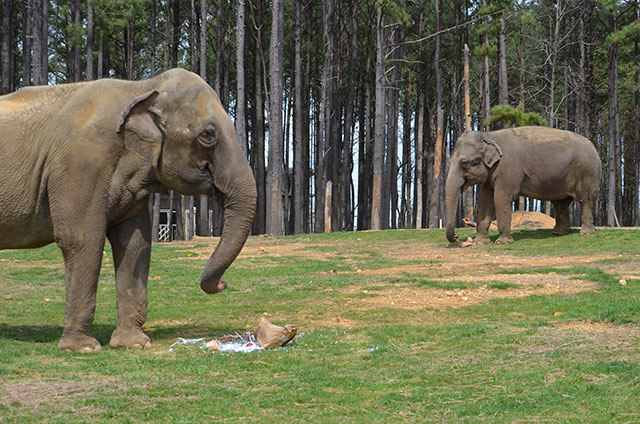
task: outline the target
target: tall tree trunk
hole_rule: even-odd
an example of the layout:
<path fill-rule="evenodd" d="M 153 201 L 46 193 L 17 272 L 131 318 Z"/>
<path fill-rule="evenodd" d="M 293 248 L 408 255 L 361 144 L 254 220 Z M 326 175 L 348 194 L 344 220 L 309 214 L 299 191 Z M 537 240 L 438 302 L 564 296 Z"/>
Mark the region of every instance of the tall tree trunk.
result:
<path fill-rule="evenodd" d="M 172 34 L 173 38 L 171 48 L 171 67 L 176 68 L 178 64 L 178 54 L 180 42 L 181 27 L 180 6 L 180 0 L 172 0 L 173 10 L 173 29 Z"/>
<path fill-rule="evenodd" d="M 399 110 L 399 97 L 401 74 L 402 70 L 401 66 L 402 52 L 401 42 L 402 40 L 400 27 L 394 28 L 393 43 L 393 52 L 391 56 L 393 61 L 391 75 L 392 81 L 390 85 L 392 89 L 388 91 L 389 103 L 388 122 L 387 145 L 385 180 L 383 187 L 383 206 L 382 210 L 383 218 L 383 229 L 393 228 L 397 228 L 397 217 L 398 195 L 397 187 L 398 161 Z"/>
<path fill-rule="evenodd" d="M 384 59 L 385 55 L 384 34 L 385 23 L 382 11 L 382 5 L 377 8 L 376 31 L 377 38 L 376 49 L 376 60 L 375 99 L 375 116 L 374 120 L 375 126 L 373 145 L 373 176 L 372 195 L 371 218 L 371 230 L 379 230 L 383 228 L 382 217 L 382 183 L 384 163 L 385 123 L 385 103 L 386 99 L 385 92 L 385 70 Z"/>
<path fill-rule="evenodd" d="M 190 65 L 191 71 L 197 73 L 198 69 L 197 62 L 198 56 L 196 52 L 197 51 L 196 32 L 197 19 L 196 17 L 195 0 L 191 0 L 190 7 L 189 39 L 189 47 Z"/>
<path fill-rule="evenodd" d="M 14 25 L 13 21 L 14 9 L 14 0 L 6 0 L 3 2 L 2 27 L 2 84 L 0 94 L 5 94 L 11 92 L 13 89 L 13 62 L 12 58 L 13 48 L 13 44 Z"/>
<path fill-rule="evenodd" d="M 74 35 L 72 42 L 71 54 L 72 58 L 71 80 L 74 82 L 81 81 L 80 49 L 80 38 Z M 79 31 L 81 27 L 81 0 L 72 0 L 72 21 L 75 31 Z"/>
<path fill-rule="evenodd" d="M 134 48 L 135 26 L 135 22 L 133 18 L 127 22 L 127 25 L 125 31 L 126 46 L 125 53 L 126 51 L 125 59 L 126 61 L 125 66 L 126 74 L 126 78 L 130 80 L 134 79 L 134 71 L 133 67 L 134 57 Z"/>
<path fill-rule="evenodd" d="M 431 228 L 439 228 L 442 216 L 441 212 L 440 195 L 442 181 L 441 174 L 441 168 L 443 141 L 444 111 L 442 103 L 443 93 L 440 59 L 440 52 L 441 44 L 439 32 L 440 30 L 440 0 L 435 0 L 435 13 L 436 29 L 434 63 L 436 86 L 436 133 L 433 178 L 432 190 L 430 194 L 430 216 L 429 220 Z"/>
<path fill-rule="evenodd" d="M 152 0 L 151 5 L 151 31 L 150 62 L 150 73 L 152 77 L 156 75 L 156 62 L 157 34 L 157 0 Z"/>
<path fill-rule="evenodd" d="M 640 154 L 640 71 L 636 69 L 634 77 L 634 121 L 635 167 L 634 191 L 635 191 L 632 226 L 638 226 L 640 222 Z M 638 38 L 634 42 L 634 57 L 640 57 L 640 52 Z M 635 3 L 635 20 L 638 21 L 640 12 L 638 7 L 640 3 L 636 0 Z"/>
<path fill-rule="evenodd" d="M 269 172 L 270 188 L 267 221 L 267 231 L 272 235 L 282 235 L 284 231 L 283 224 L 283 203 L 282 194 L 283 184 L 282 180 L 283 154 L 283 133 L 282 100 L 283 86 L 283 43 L 284 21 L 284 0 L 273 0 L 272 7 L 272 23 L 270 49 L 270 86 L 271 92 L 269 122 Z"/>
<path fill-rule="evenodd" d="M 509 104 L 508 97 L 508 85 L 507 62 L 506 32 L 506 10 L 503 10 L 499 17 L 500 28 L 499 43 L 499 93 L 498 98 L 499 104 L 505 105 Z"/>
<path fill-rule="evenodd" d="M 489 51 L 488 31 L 485 31 L 483 38 L 483 47 L 484 51 L 483 66 L 482 100 L 482 112 L 483 126 L 490 115 L 491 102 L 490 99 L 490 74 Z M 486 16 L 486 25 L 489 26 L 489 18 Z M 486 6 L 486 0 L 482 0 L 483 6 Z"/>
<path fill-rule="evenodd" d="M 618 118 L 618 101 L 617 97 L 618 85 L 618 79 L 617 74 L 618 70 L 617 59 L 617 54 L 618 42 L 613 42 L 609 49 L 609 67 L 608 71 L 609 93 L 609 131 L 607 168 L 608 172 L 607 213 L 607 226 L 616 226 L 615 217 L 616 196 L 617 188 L 616 176 L 617 152 L 617 147 L 619 135 Z"/>
<path fill-rule="evenodd" d="M 521 16 L 520 23 L 520 42 L 518 51 L 518 55 L 520 67 L 519 90 L 519 102 L 524 108 L 525 100 L 525 61 L 524 57 L 525 49 L 525 25 L 523 17 L 525 13 L 526 4 L 526 0 L 521 0 L 520 11 Z"/>
<path fill-rule="evenodd" d="M 350 25 L 350 41 L 349 52 L 350 56 L 349 61 L 347 87 L 347 96 L 345 108 L 343 149 L 342 158 L 342 168 L 341 173 L 343 177 L 342 181 L 341 196 L 341 208 L 345 213 L 343 225 L 343 229 L 353 229 L 353 224 L 352 207 L 350 194 L 350 190 L 352 182 L 353 158 L 353 136 L 352 132 L 354 111 L 356 75 L 356 66 L 358 55 L 358 45 L 357 41 L 358 29 L 358 2 L 355 0 L 351 0 Z"/>
<path fill-rule="evenodd" d="M 582 10 L 579 14 L 578 25 L 578 43 L 580 58 L 579 56 L 578 75 L 578 107 L 577 132 L 585 137 L 589 138 L 587 122 L 587 115 L 586 111 L 587 103 L 587 94 L 586 75 L 585 71 L 586 65 L 586 51 L 585 30 L 584 13 Z"/>
<path fill-rule="evenodd" d="M 207 82 L 207 0 L 200 0 L 200 15 L 201 19 L 200 26 L 200 44 L 199 51 L 200 57 L 199 61 L 200 69 L 199 75 Z"/>
<path fill-rule="evenodd" d="M 425 95 L 424 90 L 425 84 L 418 84 L 417 93 L 417 101 L 415 147 L 415 203 L 414 207 L 415 213 L 415 228 L 419 229 L 423 227 L 423 184 L 423 173 L 424 153 L 423 149 L 424 143 L 424 127 L 425 105 Z M 420 13 L 419 28 L 419 32 L 424 33 L 426 22 L 426 17 L 424 12 Z M 419 60 L 425 62 L 425 55 L 422 43 L 419 49 Z"/>
<path fill-rule="evenodd" d="M 175 198 L 174 201 L 174 205 L 176 213 L 176 240 L 181 240 L 179 241 L 185 240 L 185 234 L 184 205 L 183 196 L 175 191 L 174 194 Z"/>
<path fill-rule="evenodd" d="M 168 70 L 170 66 L 171 46 L 171 7 L 172 1 L 179 1 L 177 0 L 166 0 L 165 5 L 165 28 L 164 51 L 163 71 Z"/>
<path fill-rule="evenodd" d="M 152 232 L 152 242 L 159 242 L 159 228 L 161 199 L 162 195 L 160 192 L 155 192 L 150 197 L 152 224 L 151 228 Z M 157 44 L 156 35 L 157 13 L 157 0 L 152 0 L 151 7 L 151 50 L 150 57 L 151 61 L 150 66 L 151 77 L 155 76 L 156 64 L 156 48 Z M 89 63 L 87 63 L 87 79 L 89 79 Z"/>
<path fill-rule="evenodd" d="M 264 103 L 263 90 L 263 77 L 264 79 L 262 53 L 263 49 L 262 42 L 262 29 L 263 25 L 262 16 L 262 0 L 257 0 L 255 4 L 255 43 L 256 43 L 254 59 L 255 77 L 255 102 L 254 106 L 255 114 L 255 125 L 253 125 L 252 146 L 252 153 L 251 157 L 257 188 L 257 203 L 253 231 L 254 234 L 262 234 L 266 233 L 266 186 L 265 163 Z"/>
<path fill-rule="evenodd" d="M 97 74 L 97 78 L 100 79 L 103 77 L 104 63 L 104 48 L 103 37 L 100 37 L 99 41 L 98 42 L 98 53 Z"/>
<path fill-rule="evenodd" d="M 294 215 L 293 219 L 294 225 L 293 234 L 300 234 L 304 232 L 304 189 L 305 179 L 303 149 L 303 143 L 308 142 L 303 139 L 303 113 L 304 113 L 302 97 L 303 75 L 302 52 L 302 7 L 301 2 L 297 1 L 295 5 L 294 40 L 294 145 L 294 177 L 293 194 L 294 198 L 293 205 Z"/>
<path fill-rule="evenodd" d="M 23 0 L 22 26 L 23 32 L 22 42 L 23 46 L 22 57 L 22 86 L 30 86 L 32 83 L 32 38 L 33 16 L 33 0 Z"/>
<path fill-rule="evenodd" d="M 207 78 L 207 0 L 200 0 L 200 36 L 199 40 L 200 44 L 199 51 L 200 56 L 199 61 L 199 74 L 206 82 Z M 209 195 L 199 195 L 197 227 L 197 234 L 201 236 L 210 236 L 209 217 Z"/>
<path fill-rule="evenodd" d="M 214 84 L 216 93 L 222 98 L 223 61 L 224 57 L 224 42 L 223 35 L 224 31 L 222 22 L 223 16 L 223 3 L 227 0 L 218 0 L 218 7 L 216 13 L 216 48 L 215 52 L 216 56 L 215 79 Z"/>
<path fill-rule="evenodd" d="M 398 225 L 399 228 L 411 228 L 411 207 L 410 203 L 411 181 L 411 165 L 411 115 L 410 104 L 405 98 L 402 112 L 403 130 L 402 136 L 403 144 L 402 154 L 401 173 L 402 184 L 401 185 L 400 210 Z"/>
<path fill-rule="evenodd" d="M 248 157 L 248 151 L 246 123 L 246 110 L 245 87 L 245 67 L 244 63 L 245 41 L 245 0 L 237 0 L 236 45 L 236 76 L 237 86 L 236 128 L 237 136 L 242 150 L 246 157 Z"/>
<path fill-rule="evenodd" d="M 42 75 L 42 63 L 41 59 L 43 47 L 41 26 L 42 26 L 43 17 L 41 12 L 43 0 L 31 0 L 32 10 L 31 8 L 32 18 L 31 37 L 33 45 L 33 56 L 31 60 L 33 81 L 34 85 L 41 85 Z"/>
<path fill-rule="evenodd" d="M 40 66 L 41 72 L 39 85 L 48 85 L 48 46 L 49 28 L 48 24 L 49 20 L 49 0 L 41 0 L 41 12 L 42 20 L 41 18 L 40 37 L 41 47 L 39 60 L 42 62 Z"/>
<path fill-rule="evenodd" d="M 87 42 L 86 79 L 89 81 L 94 79 L 94 59 L 93 55 L 94 47 L 94 17 L 93 0 L 87 0 Z M 155 45 L 155 35 L 153 29 L 152 30 L 152 44 Z M 152 28 L 155 27 L 155 10 L 152 19 Z M 155 0 L 154 1 L 154 9 L 155 7 Z M 153 57 L 153 51 L 152 53 L 152 59 Z"/>

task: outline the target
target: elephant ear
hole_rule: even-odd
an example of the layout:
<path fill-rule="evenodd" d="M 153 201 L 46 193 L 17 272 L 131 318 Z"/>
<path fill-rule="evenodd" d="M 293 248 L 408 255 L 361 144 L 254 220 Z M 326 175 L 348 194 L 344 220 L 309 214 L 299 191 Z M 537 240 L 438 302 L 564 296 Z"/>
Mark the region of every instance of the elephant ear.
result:
<path fill-rule="evenodd" d="M 153 106 L 154 103 L 159 93 L 156 89 L 133 99 L 125 108 L 122 113 L 119 120 L 117 132 L 123 139 L 126 148 L 143 158 L 147 163 L 151 163 L 155 167 L 157 167 L 162 150 L 163 134 L 160 123 L 161 116 L 161 112 Z"/>
<path fill-rule="evenodd" d="M 502 156 L 502 152 L 500 147 L 497 142 L 491 139 L 487 138 L 482 138 L 486 145 L 483 156 L 483 161 L 487 167 L 491 168 L 499 161 Z"/>

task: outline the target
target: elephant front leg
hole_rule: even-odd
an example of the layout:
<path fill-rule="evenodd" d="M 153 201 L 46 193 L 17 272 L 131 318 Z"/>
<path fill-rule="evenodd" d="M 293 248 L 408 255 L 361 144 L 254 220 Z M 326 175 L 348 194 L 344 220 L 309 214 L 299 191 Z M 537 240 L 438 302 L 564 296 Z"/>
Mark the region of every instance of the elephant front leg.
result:
<path fill-rule="evenodd" d="M 495 244 L 505 244 L 512 243 L 513 239 L 510 232 L 512 213 L 511 204 L 512 198 L 511 194 L 504 190 L 496 188 L 494 191 L 494 199 L 495 210 L 498 228 L 500 234 Z"/>
<path fill-rule="evenodd" d="M 104 231 L 92 237 L 77 239 L 79 234 L 94 234 L 93 228 L 86 231 L 73 231 L 57 236 L 57 242 L 63 253 L 66 276 L 65 288 L 66 294 L 65 323 L 63 333 L 58 345 L 60 349 L 72 351 L 87 352 L 96 352 L 101 350 L 100 343 L 92 336 L 91 331 L 96 305 L 96 297 L 98 280 L 104 245 Z"/>
<path fill-rule="evenodd" d="M 476 243 L 489 243 L 490 239 L 488 233 L 489 227 L 490 227 L 494 212 L 493 189 L 481 184 L 478 196 L 477 221 L 477 230 Z"/>
<path fill-rule="evenodd" d="M 111 337 L 110 344 L 111 348 L 126 348 L 136 350 L 151 347 L 150 338 L 141 330 L 147 315 L 147 285 L 151 246 L 151 224 L 148 209 L 144 208 L 139 215 L 115 226 L 109 228 L 107 234 L 112 246 L 116 277 L 117 309 L 117 326 Z"/>

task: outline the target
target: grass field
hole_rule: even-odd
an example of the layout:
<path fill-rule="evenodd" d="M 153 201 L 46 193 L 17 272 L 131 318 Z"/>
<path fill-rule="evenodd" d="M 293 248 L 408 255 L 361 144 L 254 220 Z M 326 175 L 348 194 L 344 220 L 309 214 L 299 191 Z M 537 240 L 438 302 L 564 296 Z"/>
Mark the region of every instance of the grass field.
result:
<path fill-rule="evenodd" d="M 115 325 L 115 286 L 109 246 L 102 264 L 94 333 L 103 345 L 101 354 L 78 354 L 59 351 L 56 346 L 62 331 L 64 311 L 64 272 L 60 251 L 54 246 L 28 251 L 0 251 L 0 421 L 23 423 L 62 422 L 320 422 L 557 423 L 640 423 L 640 231 L 601 229 L 595 236 L 581 237 L 575 229 L 569 236 L 552 237 L 549 230 L 515 230 L 515 243 L 507 246 L 450 247 L 442 230 L 412 230 L 250 238 L 241 255 L 224 276 L 230 288 L 210 297 L 199 290 L 199 275 L 216 242 L 212 238 L 154 246 L 149 285 L 149 314 L 146 326 L 154 347 L 143 351 L 110 350 L 107 343 Z M 287 347 L 245 354 L 209 352 L 186 348 L 168 351 L 178 337 L 214 337 L 254 328 L 263 315 L 278 325 L 298 324 L 299 334 Z M 461 240 L 472 234 L 471 230 L 460 230 Z"/>

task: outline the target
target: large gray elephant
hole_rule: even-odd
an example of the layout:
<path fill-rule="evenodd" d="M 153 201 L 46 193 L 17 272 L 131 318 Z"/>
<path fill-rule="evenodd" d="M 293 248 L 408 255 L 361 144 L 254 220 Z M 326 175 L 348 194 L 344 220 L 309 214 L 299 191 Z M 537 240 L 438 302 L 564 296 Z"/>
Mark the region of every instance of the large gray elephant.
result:
<path fill-rule="evenodd" d="M 461 190 L 476 184 L 482 184 L 478 194 L 476 243 L 489 242 L 488 229 L 495 212 L 500 235 L 495 243 L 513 243 L 510 231 L 512 201 L 517 199 L 519 195 L 552 202 L 556 212 L 556 223 L 553 234 L 566 234 L 570 232 L 569 205 L 574 198 L 582 206 L 582 225 L 581 234 L 591 234 L 595 232 L 592 213 L 600 181 L 601 165 L 596 149 L 589 140 L 573 132 L 543 127 L 521 127 L 488 132 L 471 132 L 463 134 L 457 141 L 451 160 L 451 164 L 446 183 L 447 238 L 451 243 L 458 239 L 454 230 L 457 206 Z"/>
<path fill-rule="evenodd" d="M 83 83 L 25 88 L 0 98 L 0 249 L 37 248 L 55 241 L 63 253 L 66 275 L 66 305 L 64 329 L 58 348 L 75 351 L 98 351 L 102 348 L 91 332 L 96 304 L 96 294 L 105 238 L 111 242 L 116 276 L 117 306 L 117 326 L 111 337 L 110 346 L 138 349 L 150 346 L 150 339 L 141 329 L 147 314 L 147 283 L 150 259 L 151 222 L 148 207 L 148 193 L 165 187 L 187 195 L 222 193 L 224 208 L 224 227 L 220 241 L 201 274 L 201 288 L 208 293 L 217 293 L 227 287 L 221 276 L 239 253 L 248 237 L 255 211 L 256 189 L 253 174 L 238 144 L 233 125 L 212 88 L 196 74 L 176 68 L 151 79 L 138 82 L 106 79 Z"/>

